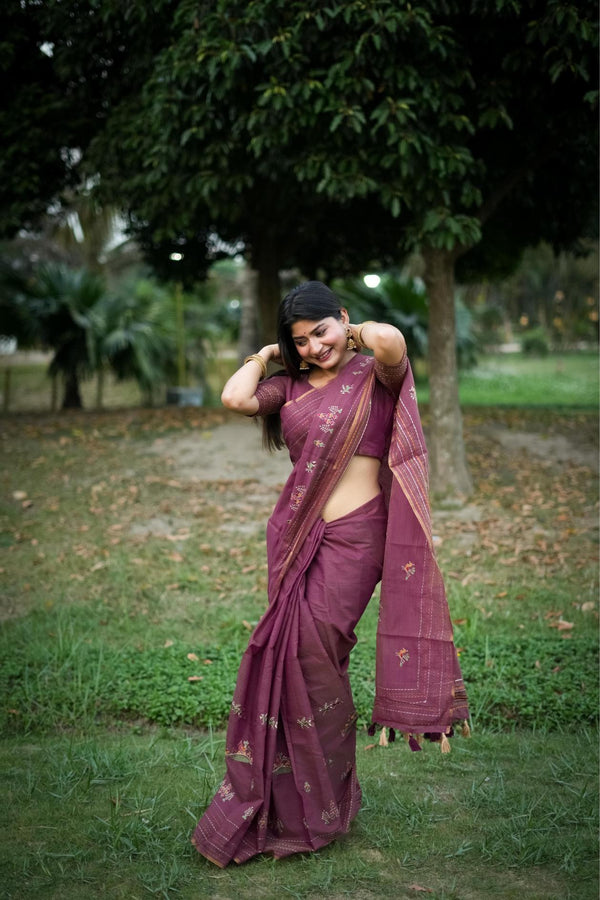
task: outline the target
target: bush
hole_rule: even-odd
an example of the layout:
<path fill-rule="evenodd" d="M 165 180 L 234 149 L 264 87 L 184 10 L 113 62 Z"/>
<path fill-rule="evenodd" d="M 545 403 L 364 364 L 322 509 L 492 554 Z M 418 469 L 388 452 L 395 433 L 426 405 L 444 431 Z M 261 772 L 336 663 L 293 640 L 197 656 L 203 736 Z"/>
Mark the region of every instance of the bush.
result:
<path fill-rule="evenodd" d="M 543 328 L 539 327 L 528 330 L 521 335 L 521 340 L 522 352 L 527 355 L 534 356 L 546 356 L 550 350 L 550 345 L 548 336 Z"/>

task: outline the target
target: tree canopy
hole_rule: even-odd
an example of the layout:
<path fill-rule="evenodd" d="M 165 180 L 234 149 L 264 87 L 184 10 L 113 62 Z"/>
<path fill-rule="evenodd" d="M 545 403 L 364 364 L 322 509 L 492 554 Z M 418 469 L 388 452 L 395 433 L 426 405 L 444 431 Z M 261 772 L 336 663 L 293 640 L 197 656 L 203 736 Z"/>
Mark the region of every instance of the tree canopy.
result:
<path fill-rule="evenodd" d="M 315 0 L 75 0 L 38 0 L 21 8 L 37 22 L 36 41 L 52 42 L 48 104 L 56 103 L 61 120 L 71 109 L 73 137 L 80 136 L 81 171 L 98 178 L 102 195 L 129 208 L 132 224 L 155 250 L 173 241 L 194 246 L 199 268 L 212 231 L 229 241 L 243 240 L 250 263 L 258 270 L 264 331 L 271 337 L 279 295 L 277 269 L 292 264 L 337 275 L 418 247 L 424 255 L 430 302 L 430 358 L 434 423 L 433 480 L 468 489 L 468 476 L 455 473 L 461 442 L 454 350 L 452 283 L 457 263 L 465 276 L 513 267 L 523 247 L 544 238 L 558 248 L 568 246 L 595 226 L 597 189 L 597 53 L 596 6 L 589 0 L 418 0 L 412 3 L 389 0 Z M 49 113 L 39 74 L 20 73 L 39 98 L 23 107 L 30 118 L 36 103 Z M 24 142 L 31 165 L 45 160 L 38 144 Z M 28 207 L 24 180 L 11 187 Z M 63 85 L 66 99 L 58 100 L 55 85 Z"/>

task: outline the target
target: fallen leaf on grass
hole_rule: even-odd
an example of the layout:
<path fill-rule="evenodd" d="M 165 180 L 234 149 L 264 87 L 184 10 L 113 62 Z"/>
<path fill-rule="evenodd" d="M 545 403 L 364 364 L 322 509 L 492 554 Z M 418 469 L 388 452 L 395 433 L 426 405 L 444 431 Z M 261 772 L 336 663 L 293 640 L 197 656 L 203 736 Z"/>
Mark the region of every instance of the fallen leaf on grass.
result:
<path fill-rule="evenodd" d="M 368 751 L 369 750 L 375 749 L 377 748 L 377 744 L 373 743 L 372 744 L 366 745 L 364 749 Z"/>
<path fill-rule="evenodd" d="M 242 620 L 242 624 L 246 629 L 250 631 L 252 630 L 252 626 L 251 623 L 246 620 Z"/>
<path fill-rule="evenodd" d="M 581 605 L 581 611 L 583 612 L 587 612 L 591 611 L 595 609 L 595 603 L 593 602 L 586 602 Z"/>
<path fill-rule="evenodd" d="M 169 554 L 168 553 L 167 558 L 175 562 L 182 562 L 184 561 L 184 557 L 180 554 L 176 552 L 173 553 Z"/>
<path fill-rule="evenodd" d="M 411 884 L 407 889 L 419 892 L 424 892 L 433 893 L 433 889 L 430 889 L 426 887 L 416 884 Z"/>
<path fill-rule="evenodd" d="M 570 630 L 574 627 L 574 623 L 568 622 L 563 620 L 559 620 L 555 622 L 549 622 L 547 627 L 555 628 L 561 631 L 566 631 Z"/>
<path fill-rule="evenodd" d="M 173 640 L 169 639 L 167 639 L 163 645 L 163 647 L 167 648 L 173 646 L 174 642 Z"/>
<path fill-rule="evenodd" d="M 27 491 L 17 490 L 15 492 L 14 490 L 12 495 L 14 500 L 19 501 L 21 501 L 27 498 Z"/>
<path fill-rule="evenodd" d="M 100 561 L 95 564 L 91 567 L 90 571 L 93 572 L 97 571 L 107 566 L 109 562 L 105 561 Z"/>
<path fill-rule="evenodd" d="M 203 680 L 203 676 L 189 676 L 187 680 L 190 682 L 197 682 Z"/>
<path fill-rule="evenodd" d="M 199 657 L 194 653 L 192 652 L 187 654 L 187 659 L 191 661 L 195 661 L 195 662 L 199 661 Z"/>

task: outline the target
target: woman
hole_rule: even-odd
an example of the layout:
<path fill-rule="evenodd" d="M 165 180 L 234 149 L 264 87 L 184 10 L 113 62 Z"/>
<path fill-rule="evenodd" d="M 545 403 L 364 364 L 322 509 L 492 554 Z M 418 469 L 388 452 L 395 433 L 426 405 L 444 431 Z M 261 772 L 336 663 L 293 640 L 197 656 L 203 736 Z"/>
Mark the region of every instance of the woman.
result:
<path fill-rule="evenodd" d="M 427 494 L 427 460 L 404 338 L 393 325 L 370 322 L 354 325 L 334 294 L 320 282 L 305 282 L 285 296 L 279 311 L 278 342 L 249 357 L 223 388 L 223 405 L 245 415 L 263 417 L 267 445 L 287 447 L 294 467 L 267 526 L 268 607 L 251 638 L 240 667 L 230 715 L 226 744 L 227 774 L 192 836 L 197 850 L 219 866 L 243 862 L 261 851 L 280 857 L 321 847 L 348 830 L 359 808 L 361 796 L 355 766 L 355 711 L 347 673 L 349 654 L 356 640 L 354 629 L 380 578 L 382 585 L 377 644 L 377 683 L 373 721 L 408 733 L 412 749 L 420 749 L 414 734 L 428 732 L 445 745 L 453 722 L 468 715 L 442 580 L 433 556 Z M 283 362 L 286 371 L 263 380 L 270 361 Z M 366 347 L 374 356 L 359 353 Z"/>

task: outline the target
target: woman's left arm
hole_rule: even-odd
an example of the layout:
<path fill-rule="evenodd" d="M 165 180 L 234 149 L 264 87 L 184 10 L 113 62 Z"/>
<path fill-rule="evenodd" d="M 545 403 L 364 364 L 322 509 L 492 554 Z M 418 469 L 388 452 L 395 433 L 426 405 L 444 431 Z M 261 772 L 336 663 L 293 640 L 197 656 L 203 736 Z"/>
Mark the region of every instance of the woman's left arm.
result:
<path fill-rule="evenodd" d="M 354 339 L 360 349 L 365 348 L 373 351 L 375 359 L 387 366 L 394 366 L 399 364 L 403 359 L 406 353 L 406 343 L 402 334 L 395 326 L 385 323 L 367 321 L 358 325 L 350 325 Z"/>

